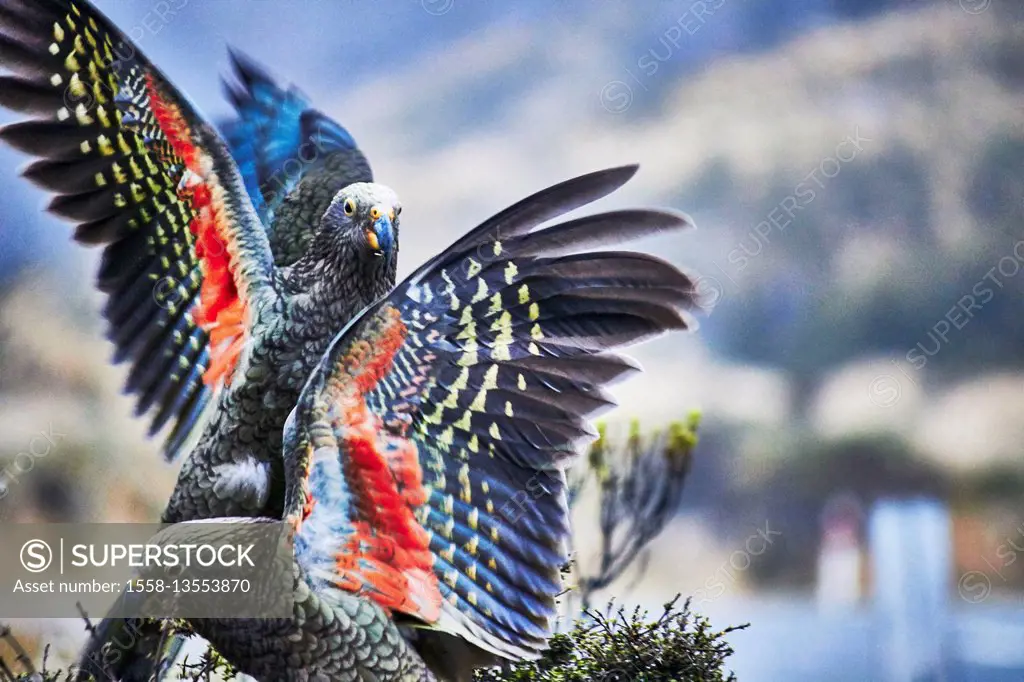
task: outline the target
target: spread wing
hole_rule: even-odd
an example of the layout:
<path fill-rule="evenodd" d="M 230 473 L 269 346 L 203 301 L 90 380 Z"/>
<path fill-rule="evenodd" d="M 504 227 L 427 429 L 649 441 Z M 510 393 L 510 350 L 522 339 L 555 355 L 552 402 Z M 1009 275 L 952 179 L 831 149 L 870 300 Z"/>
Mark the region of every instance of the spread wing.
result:
<path fill-rule="evenodd" d="M 248 194 L 267 228 L 275 263 L 289 266 L 304 253 L 322 215 L 339 190 L 354 182 L 372 182 L 373 177 L 367 160 L 348 131 L 341 125 L 313 107 L 307 97 L 294 87 L 284 88 L 252 60 L 236 51 L 231 51 L 234 78 L 225 81 L 225 91 L 236 110 L 238 117 L 221 125 L 221 129 L 244 178 Z"/>
<path fill-rule="evenodd" d="M 31 120 L 3 127 L 0 138 L 11 146 L 39 158 L 24 171 L 25 177 L 56 194 L 49 210 L 78 224 L 74 236 L 80 243 L 104 246 L 97 286 L 108 296 L 105 308 L 109 336 L 116 347 L 115 361 L 132 364 L 125 390 L 137 395 L 136 412 L 152 414 L 151 434 L 172 423 L 163 451 L 171 459 L 182 450 L 217 388 L 229 380 L 246 336 L 249 307 L 270 282 L 272 264 L 267 238 L 225 144 L 185 98 L 110 21 L 84 0 L 0 0 L 0 66 L 14 74 L 0 77 L 0 105 L 34 116 Z"/>
<path fill-rule="evenodd" d="M 326 592 L 344 589 L 509 658 L 536 656 L 550 636 L 569 533 L 564 469 L 582 442 L 596 436 L 588 418 L 613 403 L 602 387 L 637 367 L 610 350 L 688 324 L 684 311 L 695 303 L 694 281 L 664 261 L 640 253 L 585 250 L 690 224 L 679 214 L 645 210 L 602 213 L 535 231 L 537 225 L 612 192 L 636 172 L 629 166 L 583 176 L 536 194 L 488 220 L 414 273 L 382 301 L 366 310 L 337 337 L 305 388 L 285 430 L 285 458 L 289 473 L 287 513 L 297 528 L 296 554 L 313 585 Z"/>

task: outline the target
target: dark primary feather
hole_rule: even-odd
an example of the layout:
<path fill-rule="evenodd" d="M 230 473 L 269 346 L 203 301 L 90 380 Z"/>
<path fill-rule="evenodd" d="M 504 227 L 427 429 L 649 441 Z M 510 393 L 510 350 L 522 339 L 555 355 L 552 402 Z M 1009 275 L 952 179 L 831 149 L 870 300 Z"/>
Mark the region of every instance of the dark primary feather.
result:
<path fill-rule="evenodd" d="M 0 106 L 20 110 L 26 113 L 41 115 L 47 115 L 52 113 L 53 99 L 52 87 L 37 81 L 16 77 L 0 78 Z"/>
<path fill-rule="evenodd" d="M 491 218 L 416 271 L 380 303 L 367 311 L 338 336 L 302 394 L 285 446 L 291 470 L 304 476 L 302 454 L 293 451 L 302 433 L 316 433 L 316 448 L 332 439 L 344 463 L 344 410 L 350 406 L 345 387 L 356 381 L 360 343 L 377 349 L 400 333 L 403 342 L 364 400 L 389 436 L 414 441 L 428 501 L 416 509 L 416 518 L 430 534 L 430 548 L 443 601 L 443 616 L 434 626 L 466 637 L 487 650 L 513 657 L 536 655 L 549 637 L 569 533 L 564 468 L 581 442 L 595 435 L 589 419 L 612 403 L 603 387 L 637 367 L 610 351 L 672 329 L 684 329 L 696 294 L 693 280 L 665 262 L 636 252 L 577 252 L 597 246 L 689 226 L 686 216 L 658 211 L 616 211 L 536 230 L 538 225 L 610 193 L 634 175 L 635 166 L 589 174 L 542 191 Z M 317 506 L 338 501 L 317 498 Z"/>

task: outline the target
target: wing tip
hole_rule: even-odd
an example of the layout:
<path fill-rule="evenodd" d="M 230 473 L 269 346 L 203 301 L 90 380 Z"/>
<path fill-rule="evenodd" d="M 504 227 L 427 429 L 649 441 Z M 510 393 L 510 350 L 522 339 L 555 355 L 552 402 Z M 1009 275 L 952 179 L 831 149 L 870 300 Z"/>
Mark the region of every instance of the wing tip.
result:
<path fill-rule="evenodd" d="M 640 166 L 638 162 L 625 164 L 608 168 L 597 172 L 602 173 L 618 175 L 622 175 L 624 178 L 624 182 L 634 177 L 639 170 Z"/>
<path fill-rule="evenodd" d="M 697 225 L 694 219 L 689 213 L 673 208 L 662 208 L 657 210 L 657 211 L 673 218 L 678 222 L 678 229 L 684 230 L 697 229 Z"/>
<path fill-rule="evenodd" d="M 30 123 L 32 121 L 22 120 L 0 125 L 0 141 L 16 149 L 19 149 L 15 145 L 18 137 L 18 133 L 23 129 L 26 123 Z"/>
<path fill-rule="evenodd" d="M 592 181 L 596 181 L 600 185 L 606 187 L 604 195 L 608 195 L 622 187 L 638 173 L 640 167 L 638 162 L 598 170 L 582 175 L 570 180 L 566 184 L 588 184 Z"/>
<path fill-rule="evenodd" d="M 247 86 L 257 82 L 273 82 L 273 80 L 263 66 L 241 49 L 228 43 L 227 50 L 233 73 Z"/>

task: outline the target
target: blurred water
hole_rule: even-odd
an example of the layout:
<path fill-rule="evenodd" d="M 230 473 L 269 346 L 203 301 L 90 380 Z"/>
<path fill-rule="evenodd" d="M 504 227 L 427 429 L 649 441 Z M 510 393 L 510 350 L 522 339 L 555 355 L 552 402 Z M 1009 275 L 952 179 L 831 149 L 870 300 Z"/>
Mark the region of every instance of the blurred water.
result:
<path fill-rule="evenodd" d="M 779 591 L 711 598 L 709 593 L 695 593 L 691 606 L 694 611 L 709 618 L 716 630 L 748 623 L 749 628 L 731 633 L 727 639 L 736 652 L 727 661 L 741 682 L 792 682 L 796 680 L 828 680 L 832 682 L 957 682 L 1024 680 L 1024 609 L 1021 602 L 994 597 L 988 578 L 977 571 L 972 581 L 957 580 L 951 555 L 953 537 L 947 505 L 931 498 L 883 499 L 870 508 L 866 552 L 871 558 L 870 593 L 855 603 L 821 599 L 820 591 Z M 648 596 L 640 601 L 651 613 L 659 610 L 656 602 Z"/>
<path fill-rule="evenodd" d="M 951 532 L 949 514 L 945 505 L 933 500 L 884 501 L 875 507 L 871 516 L 869 532 L 873 561 L 874 607 L 876 614 L 876 627 L 882 634 L 886 671 L 891 682 L 905 682 L 933 678 L 941 667 L 947 627 L 947 598 L 949 578 L 953 573 L 951 558 Z"/>
<path fill-rule="evenodd" d="M 705 611 L 717 628 L 750 622 L 751 628 L 731 634 L 728 639 L 736 652 L 729 660 L 729 666 L 742 682 L 792 682 L 796 680 L 828 680 L 832 682 L 881 682 L 894 672 L 890 664 L 887 620 L 872 605 L 841 614 L 821 614 L 811 596 L 780 594 L 773 596 L 731 600 L 708 606 Z M 915 682 L 1004 682 L 1024 680 L 1024 648 L 1020 647 L 1024 632 L 1024 612 L 1007 604 L 969 605 L 952 612 L 940 635 L 945 643 L 943 669 L 935 676 L 913 678 Z"/>

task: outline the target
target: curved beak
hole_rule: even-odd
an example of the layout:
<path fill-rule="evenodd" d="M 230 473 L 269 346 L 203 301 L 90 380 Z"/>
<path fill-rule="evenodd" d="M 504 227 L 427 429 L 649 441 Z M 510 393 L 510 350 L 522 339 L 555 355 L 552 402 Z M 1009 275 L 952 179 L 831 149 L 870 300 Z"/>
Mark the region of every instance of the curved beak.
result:
<path fill-rule="evenodd" d="M 372 223 L 372 227 L 366 233 L 367 242 L 378 256 L 390 256 L 394 245 L 393 215 L 393 210 L 389 209 L 387 211 L 379 210 L 379 217 Z"/>

